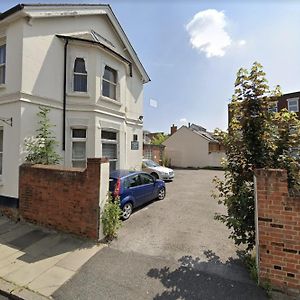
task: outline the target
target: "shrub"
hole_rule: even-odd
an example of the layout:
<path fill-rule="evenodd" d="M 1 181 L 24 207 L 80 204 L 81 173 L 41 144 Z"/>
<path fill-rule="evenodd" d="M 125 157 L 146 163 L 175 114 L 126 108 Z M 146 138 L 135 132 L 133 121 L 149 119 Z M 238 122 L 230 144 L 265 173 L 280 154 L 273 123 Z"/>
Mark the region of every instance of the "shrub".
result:
<path fill-rule="evenodd" d="M 108 197 L 108 199 L 104 207 L 104 211 L 102 216 L 103 232 L 107 241 L 111 241 L 113 239 L 117 237 L 117 232 L 118 230 L 122 225 L 120 218 L 122 214 L 122 211 L 120 207 L 120 201 L 119 197 L 113 198 L 111 194 L 109 192 Z"/>
<path fill-rule="evenodd" d="M 56 152 L 57 141 L 55 139 L 52 129 L 55 125 L 52 125 L 48 116 L 50 109 L 45 107 L 39 107 L 39 111 L 37 115 L 39 119 L 38 124 L 41 126 L 36 130 L 37 136 L 30 139 L 25 139 L 25 145 L 27 153 L 26 161 L 36 164 L 42 164 L 46 165 L 53 164 L 58 164 L 61 158 Z"/>

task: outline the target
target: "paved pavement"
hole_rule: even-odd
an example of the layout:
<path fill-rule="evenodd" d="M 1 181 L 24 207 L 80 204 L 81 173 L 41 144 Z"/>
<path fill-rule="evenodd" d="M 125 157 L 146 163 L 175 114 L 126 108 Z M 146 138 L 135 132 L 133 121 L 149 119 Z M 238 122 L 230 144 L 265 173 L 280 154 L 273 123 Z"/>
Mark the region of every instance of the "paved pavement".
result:
<path fill-rule="evenodd" d="M 0 289 L 12 294 L 15 294 L 26 299 L 41 299 L 49 296 L 65 282 L 73 276 L 84 263 L 103 247 L 87 241 L 78 239 L 69 235 L 59 233 L 23 222 L 16 223 L 2 216 L 0 218 Z M 30 291 L 38 292 L 33 296 Z"/>
<path fill-rule="evenodd" d="M 80 270 L 75 276 L 52 295 L 54 299 L 192 299 L 267 299 L 265 292 L 256 286 L 254 282 L 250 280 L 247 272 L 239 260 L 236 248 L 232 240 L 228 239 L 229 232 L 225 225 L 213 219 L 215 212 L 223 212 L 225 208 L 220 206 L 210 197 L 212 186 L 211 180 L 215 175 L 222 176 L 222 172 L 218 171 L 196 170 L 177 170 L 175 180 L 167 185 L 167 196 L 164 200 L 154 202 L 135 212 L 124 224 L 119 233 L 118 239 L 92 257 Z"/>

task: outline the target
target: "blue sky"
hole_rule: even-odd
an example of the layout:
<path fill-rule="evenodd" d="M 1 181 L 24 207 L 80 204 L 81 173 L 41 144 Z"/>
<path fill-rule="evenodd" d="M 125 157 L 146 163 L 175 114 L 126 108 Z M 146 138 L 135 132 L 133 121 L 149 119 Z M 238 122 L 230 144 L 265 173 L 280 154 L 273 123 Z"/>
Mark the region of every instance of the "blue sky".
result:
<path fill-rule="evenodd" d="M 170 127 L 173 123 L 180 126 L 186 122 L 193 122 L 212 130 L 217 127 L 227 129 L 227 105 L 232 94 L 236 72 L 241 67 L 249 67 L 256 60 L 263 64 L 271 88 L 280 83 L 284 93 L 300 91 L 300 40 L 299 36 L 300 20 L 300 2 L 296 1 L 222 1 L 178 0 L 161 1 L 155 0 L 147 1 L 112 0 L 104 2 L 110 4 L 150 76 L 152 81 L 144 86 L 144 128 L 153 131 L 163 131 L 168 132 Z M 4 11 L 18 3 L 17 1 L 0 1 L 0 10 Z M 72 1 L 64 0 L 63 3 L 95 3 L 100 1 Z M 150 106 L 150 99 L 157 101 L 157 107 Z M 61 1 L 38 1 L 48 3 L 58 3 Z"/>

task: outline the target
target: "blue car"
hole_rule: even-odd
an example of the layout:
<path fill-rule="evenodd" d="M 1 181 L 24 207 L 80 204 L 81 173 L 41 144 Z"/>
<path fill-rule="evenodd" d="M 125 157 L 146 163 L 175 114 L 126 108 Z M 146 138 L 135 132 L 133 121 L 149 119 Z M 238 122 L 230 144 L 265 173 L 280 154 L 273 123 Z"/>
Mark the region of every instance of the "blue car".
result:
<path fill-rule="evenodd" d="M 155 199 L 161 200 L 165 198 L 166 190 L 164 181 L 156 179 L 151 175 L 144 172 L 138 171 L 134 171 L 118 170 L 114 171 L 110 174 L 109 189 L 113 196 L 114 197 L 120 196 L 120 206 L 123 212 L 122 216 L 124 220 L 128 219 L 132 213 L 133 209 Z"/>

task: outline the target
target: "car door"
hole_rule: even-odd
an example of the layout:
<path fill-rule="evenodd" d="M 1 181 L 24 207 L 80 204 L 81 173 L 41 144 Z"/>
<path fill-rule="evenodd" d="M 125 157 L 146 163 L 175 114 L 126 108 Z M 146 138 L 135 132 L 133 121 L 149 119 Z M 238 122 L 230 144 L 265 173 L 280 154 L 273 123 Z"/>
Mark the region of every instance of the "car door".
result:
<path fill-rule="evenodd" d="M 143 189 L 141 184 L 141 180 L 139 174 L 135 174 L 128 177 L 127 180 L 128 189 L 130 190 L 130 193 L 134 199 L 134 207 L 142 205 L 144 202 L 144 196 Z"/>
<path fill-rule="evenodd" d="M 143 203 L 153 200 L 155 197 L 155 180 L 151 175 L 143 173 L 141 173 L 140 175 L 139 173 L 141 185 L 143 196 L 143 200 L 142 198 Z"/>

